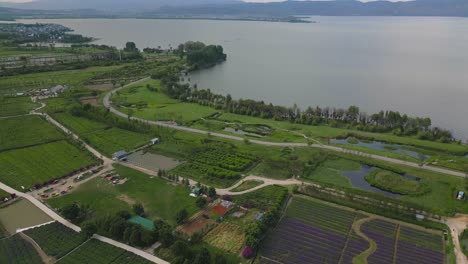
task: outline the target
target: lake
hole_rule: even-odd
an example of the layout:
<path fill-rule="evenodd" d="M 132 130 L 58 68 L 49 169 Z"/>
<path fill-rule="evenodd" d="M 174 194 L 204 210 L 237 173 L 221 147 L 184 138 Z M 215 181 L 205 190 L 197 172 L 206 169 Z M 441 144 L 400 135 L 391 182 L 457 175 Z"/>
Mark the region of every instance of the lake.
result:
<path fill-rule="evenodd" d="M 76 32 L 99 39 L 97 43 L 123 47 L 126 41 L 135 41 L 139 48 L 161 46 L 166 47 L 190 40 L 199 40 L 207 43 L 223 45 L 228 55 L 228 61 L 213 68 L 192 74 L 191 79 L 201 88 L 208 88 L 223 94 L 229 93 L 236 98 L 250 98 L 287 106 L 291 106 L 295 103 L 301 107 L 314 106 L 346 107 L 357 104 L 364 112 L 371 113 L 381 110 L 395 110 L 412 115 L 431 117 L 434 125 L 451 129 L 459 137 L 468 139 L 468 124 L 465 120 L 468 113 L 466 102 L 468 95 L 468 18 L 412 17 L 312 17 L 318 23 L 306 24 L 235 21 L 111 19 L 22 20 L 24 22 L 54 22 L 73 28 Z"/>

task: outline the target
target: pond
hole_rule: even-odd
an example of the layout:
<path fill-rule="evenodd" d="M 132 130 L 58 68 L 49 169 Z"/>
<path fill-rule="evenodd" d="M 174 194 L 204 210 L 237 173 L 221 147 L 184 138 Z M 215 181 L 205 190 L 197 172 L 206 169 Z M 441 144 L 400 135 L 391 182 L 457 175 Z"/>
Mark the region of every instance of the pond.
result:
<path fill-rule="evenodd" d="M 372 186 L 365 180 L 365 176 L 375 170 L 380 168 L 366 165 L 362 165 L 361 170 L 351 171 L 341 171 L 340 173 L 345 176 L 350 180 L 353 187 L 381 194 L 391 198 L 398 198 L 402 195 L 386 191 Z M 420 182 L 420 178 L 404 174 L 403 177 Z"/>
<path fill-rule="evenodd" d="M 390 152 L 395 153 L 407 155 L 415 158 L 420 159 L 421 156 L 425 159 L 423 160 L 427 160 L 431 157 L 429 155 L 425 155 L 418 152 L 405 149 L 404 150 L 404 145 L 394 144 L 389 144 L 381 142 L 376 141 L 366 142 L 359 141 L 355 144 L 348 142 L 348 139 L 332 139 L 331 138 L 330 143 L 335 144 L 347 145 L 364 147 L 378 151 Z"/>
<path fill-rule="evenodd" d="M 37 207 L 28 201 L 23 199 L 20 199 L 5 207 L 0 209 L 0 223 L 4 226 L 8 233 L 12 234 L 16 233 L 16 230 L 46 223 L 53 220 L 46 214 Z"/>

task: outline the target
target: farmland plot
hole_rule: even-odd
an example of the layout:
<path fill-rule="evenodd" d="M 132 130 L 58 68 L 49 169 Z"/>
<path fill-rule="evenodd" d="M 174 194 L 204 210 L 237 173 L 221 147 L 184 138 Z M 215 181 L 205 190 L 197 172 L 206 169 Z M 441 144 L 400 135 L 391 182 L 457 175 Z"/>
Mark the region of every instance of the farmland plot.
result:
<path fill-rule="evenodd" d="M 370 247 L 370 243 L 353 231 L 359 226 L 352 227 L 356 220 L 361 219 L 365 215 L 339 207 L 322 203 L 316 200 L 295 197 L 288 208 L 283 219 L 270 236 L 265 241 L 261 251 L 262 256 L 260 263 L 292 263 L 296 264 L 323 263 L 331 263 L 350 264 L 362 253 Z M 416 264 L 423 263 L 444 263 L 444 251 L 442 235 L 440 232 L 423 230 L 404 223 L 374 217 L 374 219 L 370 218 L 360 226 L 360 230 L 368 238 L 375 242 L 377 248 L 367 259 L 367 263 L 371 264 L 400 263 Z"/>
<path fill-rule="evenodd" d="M 58 261 L 58 263 L 63 264 L 80 264 L 84 263 L 103 264 L 117 263 L 121 264 L 125 263 L 146 264 L 153 263 L 142 258 L 124 250 L 94 239 L 87 242 L 68 255 Z"/>
<path fill-rule="evenodd" d="M 358 215 L 354 212 L 336 208 L 311 200 L 303 198 L 295 197 L 293 201 L 287 210 L 286 216 L 276 229 L 274 233 L 267 239 L 262 250 L 264 258 L 284 263 L 338 263 L 343 249 L 346 243 L 348 234 L 355 219 Z"/>
<path fill-rule="evenodd" d="M 373 264 L 371 263 L 393 264 L 393 259 L 395 246 L 395 242 L 397 229 L 397 224 L 378 219 L 376 220 L 372 220 L 367 222 L 361 227 L 361 231 L 371 239 L 377 243 L 377 248 L 375 252 L 368 257 L 368 263 Z"/>
<path fill-rule="evenodd" d="M 11 237 L 3 239 L 0 239 L 0 263 L 19 264 L 36 264 L 43 263 L 41 259 L 31 244 L 23 239 L 17 234 Z"/>
<path fill-rule="evenodd" d="M 38 116 L 25 116 L 23 117 L 19 117 L 3 119 L 0 119 L 0 151 L 2 151 L 30 146 L 37 145 L 59 140 L 64 138 L 64 135 L 55 127 Z"/>
<path fill-rule="evenodd" d="M 420 264 L 443 263 L 444 259 L 444 252 L 443 243 L 441 235 L 434 234 L 402 226 L 400 229 L 400 233 L 397 246 L 396 263 Z"/>
<path fill-rule="evenodd" d="M 2 152 L 0 154 L 0 172 L 1 170 L 0 180 L 4 183 L 16 189 L 20 189 L 23 186 L 29 188 L 36 184 L 41 184 L 51 179 L 62 177 L 74 171 L 87 166 L 97 161 L 88 153 L 63 140 L 56 142 L 50 143 L 37 146 Z"/>
<path fill-rule="evenodd" d="M 218 226 L 211 231 L 205 236 L 204 240 L 208 243 L 214 246 L 224 250 L 230 253 L 237 254 L 239 253 L 244 243 L 245 239 L 244 232 L 241 227 L 234 224 L 227 223 L 223 223 Z"/>
<path fill-rule="evenodd" d="M 44 251 L 48 255 L 57 258 L 57 259 L 65 255 L 81 244 L 86 240 L 85 236 L 72 230 L 61 224 L 56 222 L 50 224 L 36 228 L 25 231 L 24 233 L 33 239 Z"/>
<path fill-rule="evenodd" d="M 39 106 L 39 104 L 33 103 L 29 97 L 14 97 L 12 98 L 6 98 L 0 99 L 0 117 L 12 116 L 28 114 L 30 111 Z"/>

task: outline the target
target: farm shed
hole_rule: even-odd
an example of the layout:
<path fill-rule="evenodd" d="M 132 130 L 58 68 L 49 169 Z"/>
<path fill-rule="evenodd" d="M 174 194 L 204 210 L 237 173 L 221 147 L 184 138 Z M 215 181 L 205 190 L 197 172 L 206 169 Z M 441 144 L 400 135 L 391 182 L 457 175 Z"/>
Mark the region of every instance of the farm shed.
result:
<path fill-rule="evenodd" d="M 126 151 L 122 150 L 120 151 L 119 151 L 113 154 L 112 157 L 113 160 L 125 161 L 127 159 L 127 155 L 128 155 Z"/>
<path fill-rule="evenodd" d="M 218 205 L 214 207 L 213 210 L 214 213 L 219 216 L 222 216 L 226 214 L 228 210 L 229 209 L 225 207 L 220 205 Z"/>
<path fill-rule="evenodd" d="M 138 216 L 133 216 L 127 221 L 129 222 L 137 224 L 141 226 L 145 229 L 150 231 L 154 230 L 154 225 L 153 221 L 149 220 L 149 219 Z"/>
<path fill-rule="evenodd" d="M 464 199 L 465 195 L 466 194 L 462 191 L 459 191 L 457 194 L 457 199 L 460 200 Z"/>
<path fill-rule="evenodd" d="M 220 205 L 229 209 L 229 208 L 233 207 L 234 203 L 230 201 L 224 200 L 223 199 L 220 203 Z"/>
<path fill-rule="evenodd" d="M 153 138 L 152 140 L 151 138 L 151 143 L 154 145 L 159 143 L 159 138 Z"/>

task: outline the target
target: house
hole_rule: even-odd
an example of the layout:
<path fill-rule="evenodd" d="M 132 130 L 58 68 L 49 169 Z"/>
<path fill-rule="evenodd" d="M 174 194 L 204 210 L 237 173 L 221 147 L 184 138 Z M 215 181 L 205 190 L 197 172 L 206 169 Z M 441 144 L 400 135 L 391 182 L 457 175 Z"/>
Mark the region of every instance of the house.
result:
<path fill-rule="evenodd" d="M 229 209 L 229 208 L 233 207 L 234 203 L 230 201 L 222 200 L 220 203 L 220 205 Z"/>
<path fill-rule="evenodd" d="M 425 216 L 420 214 L 416 214 L 416 219 L 419 221 L 423 221 L 425 218 Z"/>
<path fill-rule="evenodd" d="M 159 142 L 159 138 L 155 138 L 151 139 L 152 146 L 153 145 L 160 143 Z"/>
<path fill-rule="evenodd" d="M 464 199 L 465 193 L 463 191 L 459 191 L 456 198 L 459 200 L 460 200 Z"/>
<path fill-rule="evenodd" d="M 122 150 L 120 151 L 119 151 L 113 154 L 112 157 L 113 160 L 124 161 L 128 160 L 127 159 L 127 155 L 128 155 L 126 151 Z"/>
<path fill-rule="evenodd" d="M 60 93 L 64 93 L 63 92 L 68 89 L 67 88 L 66 86 L 58 85 L 56 86 L 51 88 L 50 90 L 51 92 L 56 94 Z"/>

